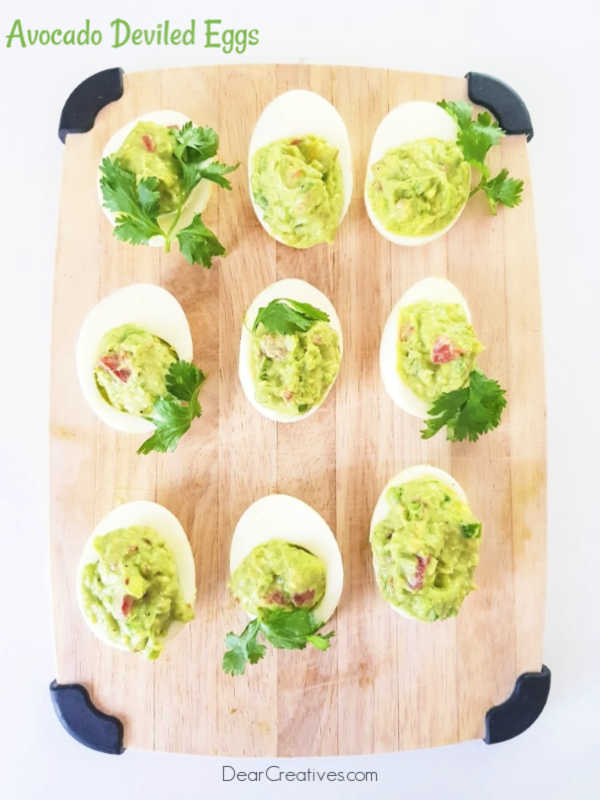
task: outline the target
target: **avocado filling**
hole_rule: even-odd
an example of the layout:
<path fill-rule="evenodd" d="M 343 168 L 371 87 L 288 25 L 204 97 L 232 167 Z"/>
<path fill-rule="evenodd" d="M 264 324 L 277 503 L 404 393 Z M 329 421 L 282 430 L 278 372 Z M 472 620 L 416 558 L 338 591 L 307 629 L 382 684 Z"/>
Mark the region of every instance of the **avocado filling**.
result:
<path fill-rule="evenodd" d="M 389 489 L 386 496 L 389 506 L 387 516 L 375 526 L 370 537 L 377 583 L 385 600 L 410 616 L 422 621 L 442 620 L 457 614 L 464 599 L 474 588 L 473 577 L 479 558 L 478 554 L 482 527 L 469 508 L 451 488 L 435 478 L 424 478 L 410 481 Z"/>
<path fill-rule="evenodd" d="M 264 221 L 273 234 L 286 244 L 299 248 L 306 248 L 323 242 L 332 243 L 339 224 L 343 205 L 342 174 L 338 159 L 338 150 L 321 138 L 310 135 L 299 138 L 282 139 L 260 148 L 254 155 L 252 165 L 251 186 L 254 202 L 264 213 Z"/>
<path fill-rule="evenodd" d="M 174 140 L 167 127 L 151 121 L 140 121 L 132 129 L 117 152 L 111 156 L 112 160 L 116 160 L 122 167 L 135 174 L 138 180 L 145 178 L 154 177 L 158 179 L 160 192 L 159 211 L 160 215 L 175 211 L 185 199 L 185 193 L 173 151 Z"/>
<path fill-rule="evenodd" d="M 318 321 L 307 331 L 286 335 L 269 332 L 261 322 L 252 333 L 250 367 L 255 389 L 255 396 L 258 403 L 282 414 L 293 416 L 305 413 L 322 400 L 337 376 L 341 358 L 338 335 L 327 322 Z"/>
<path fill-rule="evenodd" d="M 483 347 L 476 337 L 461 305 L 425 301 L 401 308 L 399 315 L 397 353 L 397 370 L 402 381 L 420 398 L 431 405 L 442 393 L 460 388 L 466 384 L 477 357 Z"/>
<path fill-rule="evenodd" d="M 165 377 L 171 364 L 178 360 L 175 350 L 162 339 L 134 325 L 126 324 L 111 330 L 104 336 L 100 344 L 100 354 L 94 372 L 96 384 L 101 394 L 107 402 L 119 411 L 143 417 L 151 412 L 157 399 L 166 393 Z"/>
<path fill-rule="evenodd" d="M 233 596 L 250 615 L 258 614 L 259 609 L 298 608 L 312 609 L 323 599 L 326 585 L 326 567 L 322 559 L 302 548 L 279 539 L 273 539 L 254 548 L 234 571 L 228 586 Z"/>
<path fill-rule="evenodd" d="M 85 565 L 82 571 L 81 586 L 84 613 L 94 627 L 98 626 L 110 640 L 132 651 L 143 653 L 149 660 L 157 659 L 172 621 L 188 622 L 195 617 L 191 604 L 185 602 L 181 590 L 174 555 L 154 529 L 146 526 L 133 526 L 112 531 L 95 539 L 93 545 L 99 559 Z"/>
<path fill-rule="evenodd" d="M 435 138 L 425 138 L 390 150 L 378 161 L 372 165 L 372 179 L 366 191 L 373 211 L 378 220 L 387 231 L 399 235 L 415 237 L 427 236 L 444 229 L 455 219 L 468 198 L 470 190 L 470 167 L 456 143 Z"/>

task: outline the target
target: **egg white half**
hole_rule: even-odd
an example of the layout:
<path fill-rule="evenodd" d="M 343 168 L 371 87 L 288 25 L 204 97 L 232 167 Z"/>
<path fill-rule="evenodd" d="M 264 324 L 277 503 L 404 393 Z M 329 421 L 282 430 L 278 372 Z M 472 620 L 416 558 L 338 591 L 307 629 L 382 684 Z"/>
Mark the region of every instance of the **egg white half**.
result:
<path fill-rule="evenodd" d="M 352 195 L 353 178 L 351 149 L 346 125 L 336 108 L 319 94 L 308 90 L 298 89 L 286 92 L 278 96 L 266 106 L 258 120 L 251 137 L 248 158 L 248 175 L 250 198 L 257 217 L 266 231 L 278 241 L 285 244 L 279 237 L 270 230 L 264 221 L 262 209 L 255 204 L 251 188 L 251 182 L 253 158 L 257 150 L 280 139 L 295 138 L 311 135 L 319 137 L 338 149 L 338 159 L 342 175 L 344 202 L 339 223 L 340 225 L 347 211 Z"/>
<path fill-rule="evenodd" d="M 261 498 L 246 509 L 237 524 L 232 539 L 230 550 L 230 572 L 232 573 L 254 548 L 273 539 L 280 539 L 301 547 L 322 559 L 326 568 L 326 586 L 325 593 L 321 601 L 312 611 L 317 621 L 324 623 L 332 616 L 339 602 L 343 586 L 343 567 L 339 547 L 331 530 L 319 513 L 309 505 L 291 495 L 273 494 Z"/>
<path fill-rule="evenodd" d="M 458 220 L 466 204 L 466 201 L 454 219 L 443 229 L 427 236 L 406 236 L 393 233 L 385 229 L 374 213 L 368 195 L 368 187 L 372 180 L 371 166 L 380 159 L 391 149 L 425 138 L 435 138 L 455 142 L 458 134 L 458 127 L 453 117 L 435 103 L 424 101 L 413 101 L 401 104 L 389 112 L 380 123 L 373 137 L 367 165 L 364 192 L 364 199 L 369 218 L 376 229 L 383 237 L 396 244 L 407 246 L 417 246 L 425 244 L 444 235 Z"/>
<path fill-rule="evenodd" d="M 319 290 L 307 282 L 299 279 L 284 279 L 270 285 L 256 296 L 247 311 L 242 325 L 239 360 L 239 376 L 243 391 L 251 405 L 266 418 L 278 422 L 296 422 L 309 416 L 317 410 L 325 401 L 335 382 L 335 379 L 319 403 L 303 414 L 292 416 L 282 414 L 259 404 L 255 398 L 255 390 L 250 367 L 251 343 L 252 339 L 251 331 L 259 309 L 276 299 L 285 298 L 307 303 L 327 313 L 329 317 L 329 323 L 338 335 L 340 357 L 343 357 L 343 335 L 339 318 L 331 301 Z"/>
<path fill-rule="evenodd" d="M 119 431 L 134 433 L 150 433 L 155 429 L 152 423 L 140 417 L 120 411 L 110 405 L 102 396 L 95 381 L 94 370 L 98 362 L 101 340 L 110 330 L 125 324 L 133 324 L 159 337 L 172 346 L 181 360 L 191 361 L 193 356 L 192 338 L 188 322 L 182 307 L 172 294 L 158 286 L 150 284 L 133 284 L 112 293 L 98 303 L 86 316 L 81 327 L 76 348 L 76 367 L 81 388 L 85 398 L 91 408 L 103 422 Z"/>
<path fill-rule="evenodd" d="M 427 418 L 429 405 L 414 393 L 401 379 L 396 367 L 397 361 L 397 347 L 399 331 L 399 315 L 403 307 L 424 301 L 435 303 L 457 304 L 461 306 L 469 322 L 471 322 L 471 314 L 465 298 L 455 285 L 446 279 L 436 278 L 427 278 L 416 283 L 407 290 L 393 308 L 386 322 L 381 339 L 379 356 L 381 377 L 387 392 L 396 405 L 408 413 L 423 419 Z"/>
<path fill-rule="evenodd" d="M 468 500 L 466 494 L 458 482 L 446 472 L 438 468 L 428 465 L 416 465 L 405 469 L 389 480 L 379 496 L 372 515 L 370 527 L 370 537 L 376 525 L 386 517 L 389 510 L 389 504 L 386 498 L 387 491 L 392 487 L 396 487 L 413 480 L 417 480 L 425 478 L 434 478 L 445 484 L 457 494 L 462 501 L 468 504 Z M 419 619 L 389 603 L 388 604 L 395 612 L 409 619 Z M 377 565 L 373 555 L 373 568 L 377 577 Z"/>
<path fill-rule="evenodd" d="M 149 121 L 165 126 L 175 125 L 181 127 L 191 120 L 180 112 L 169 110 L 160 110 L 145 113 L 128 123 L 116 132 L 109 140 L 103 150 L 101 160 L 112 155 L 118 151 L 128 135 L 138 122 Z M 194 215 L 203 211 L 210 199 L 213 187 L 213 182 L 206 180 L 201 180 L 193 190 L 187 200 L 175 229 L 177 231 L 191 223 Z M 97 192 L 101 208 L 113 227 L 115 226 L 117 215 L 104 206 L 100 184 L 101 173 L 98 168 Z M 151 246 L 164 247 L 164 239 L 160 236 L 154 236 L 147 242 Z M 173 215 L 173 211 L 158 218 L 163 228 L 168 228 L 169 220 Z"/>
<path fill-rule="evenodd" d="M 79 606 L 85 622 L 95 635 L 106 644 L 122 650 L 129 650 L 123 644 L 110 638 L 101 625 L 94 625 L 85 614 L 81 580 L 83 567 L 98 560 L 98 555 L 93 545 L 94 539 L 112 531 L 137 525 L 152 527 L 163 540 L 171 551 L 175 561 L 181 590 L 185 601 L 194 607 L 196 595 L 195 566 L 194 559 L 187 535 L 176 517 L 164 507 L 156 503 L 148 501 L 134 501 L 116 507 L 101 520 L 85 543 L 77 570 L 76 587 Z M 164 641 L 171 639 L 184 627 L 184 623 L 177 621 L 172 621 Z M 114 612 L 117 617 L 121 614 L 120 607 L 115 607 Z"/>

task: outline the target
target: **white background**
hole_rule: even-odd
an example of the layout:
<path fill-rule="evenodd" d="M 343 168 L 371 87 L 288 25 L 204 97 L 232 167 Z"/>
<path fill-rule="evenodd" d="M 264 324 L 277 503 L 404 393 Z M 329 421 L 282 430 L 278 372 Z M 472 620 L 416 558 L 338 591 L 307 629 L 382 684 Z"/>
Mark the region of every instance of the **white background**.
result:
<path fill-rule="evenodd" d="M 0 583 L 4 652 L 1 658 L 0 795 L 5 798 L 162 798 L 299 796 L 449 798 L 598 797 L 600 726 L 598 595 L 600 537 L 597 399 L 600 393 L 598 336 L 599 262 L 597 255 L 600 121 L 597 84 L 600 16 L 597 2 L 470 2 L 466 0 L 396 2 L 200 2 L 109 0 L 99 3 L 56 0 L 52 3 L 16 2 L 5 5 L 0 27 L 2 68 L 2 271 L 1 310 L 2 374 L 1 546 Z M 62 731 L 51 709 L 47 686 L 54 674 L 47 567 L 47 395 L 51 292 L 62 148 L 56 134 L 59 112 L 69 92 L 81 79 L 102 68 L 119 65 L 128 70 L 228 60 L 202 48 L 126 47 L 5 49 L 5 36 L 16 15 L 29 27 L 79 26 L 86 16 L 105 31 L 116 15 L 151 28 L 168 14 L 174 24 L 187 25 L 189 18 L 221 17 L 228 26 L 260 28 L 262 44 L 240 60 L 359 64 L 461 75 L 470 68 L 500 77 L 520 91 L 531 112 L 536 133 L 530 146 L 540 254 L 546 358 L 549 449 L 548 595 L 544 659 L 554 673 L 549 705 L 534 727 L 514 741 L 490 747 L 478 742 L 434 750 L 349 759 L 300 760 L 293 768 L 379 769 L 378 786 L 346 786 L 221 784 L 219 759 L 130 752 L 120 757 L 101 756 L 78 745 Z M 262 762 L 250 759 L 237 767 L 257 770 Z"/>

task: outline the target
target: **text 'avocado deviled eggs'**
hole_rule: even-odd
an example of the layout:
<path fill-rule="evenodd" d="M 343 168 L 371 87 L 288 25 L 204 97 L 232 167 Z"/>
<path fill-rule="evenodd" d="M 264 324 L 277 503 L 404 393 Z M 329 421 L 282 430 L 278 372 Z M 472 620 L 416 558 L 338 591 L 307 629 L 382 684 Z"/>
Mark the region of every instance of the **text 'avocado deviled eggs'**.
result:
<path fill-rule="evenodd" d="M 465 493 L 457 482 L 448 474 L 431 466 L 424 465 L 408 468 L 389 481 L 380 496 L 373 512 L 370 530 L 370 540 L 377 583 L 383 597 L 393 609 L 404 616 L 427 622 L 446 619 L 457 614 L 464 599 L 474 588 L 473 577 L 478 561 L 482 526 L 470 510 Z"/>
<path fill-rule="evenodd" d="M 309 90 L 291 90 L 277 97 L 266 106 L 255 127 L 250 141 L 248 163 L 251 200 L 255 213 L 266 231 L 278 241 L 294 248 L 307 248 L 322 243 L 331 243 L 348 208 L 352 193 L 352 162 L 347 129 L 339 113 L 325 98 Z"/>
<path fill-rule="evenodd" d="M 425 278 L 408 289 L 394 307 L 385 325 L 380 346 L 380 371 L 387 393 L 400 408 L 422 419 L 430 415 L 421 436 L 428 439 L 445 425 L 448 440 L 457 441 L 468 439 L 474 442 L 481 435 L 498 426 L 506 403 L 505 392 L 496 381 L 488 378 L 476 369 L 476 358 L 483 349 L 471 325 L 471 315 L 465 299 L 457 287 L 445 279 Z"/>
<path fill-rule="evenodd" d="M 472 118 L 473 107 L 467 102 L 437 102 L 414 101 L 401 104 L 388 113 L 379 125 L 374 135 L 368 160 L 364 194 L 368 215 L 379 233 L 393 243 L 408 246 L 425 244 L 445 234 L 458 220 L 469 198 L 480 189 L 485 193 L 493 214 L 499 204 L 511 207 L 520 204 L 523 181 L 512 178 L 504 168 L 493 178 L 485 161 L 489 149 L 500 142 L 505 133 L 487 111 Z M 480 173 L 480 181 L 471 189 L 471 167 Z"/>
<path fill-rule="evenodd" d="M 230 551 L 230 590 L 234 598 L 252 618 L 241 634 L 228 633 L 225 640 L 226 650 L 223 660 L 223 670 L 233 675 L 243 674 L 247 663 L 254 664 L 265 655 L 266 646 L 258 641 L 259 634 L 276 649 L 304 649 L 308 643 L 320 650 L 328 649 L 333 632 L 323 635 L 318 633 L 337 608 L 343 585 L 343 566 L 337 542 L 326 522 L 313 508 L 296 498 L 285 495 L 269 495 L 258 500 L 245 511 L 235 528 Z"/>
<path fill-rule="evenodd" d="M 87 624 L 99 639 L 116 648 L 140 653 L 153 660 L 159 656 L 166 640 L 171 638 L 182 629 L 183 625 L 194 618 L 194 605 L 196 593 L 194 560 L 187 536 L 176 517 L 164 507 L 149 501 L 137 501 L 118 506 L 99 523 L 84 547 L 77 574 L 77 594 L 81 611 Z"/>
<path fill-rule="evenodd" d="M 226 176 L 240 165 L 226 165 L 215 160 L 219 145 L 219 137 L 211 127 L 196 127 L 183 113 L 167 110 L 147 113 L 126 125 L 112 136 L 104 149 L 99 170 L 99 194 L 102 207 L 113 227 L 116 238 L 129 243 L 163 247 L 167 253 L 176 239 L 181 253 L 189 263 L 211 267 L 212 257 L 225 254 L 225 249 L 212 231 L 203 223 L 201 214 L 209 201 L 214 184 L 230 190 L 232 186 Z"/>
<path fill-rule="evenodd" d="M 296 279 L 285 279 L 271 285 L 257 296 L 248 309 L 242 326 L 239 362 L 239 376 L 244 393 L 254 408 L 269 419 L 280 422 L 294 422 L 311 414 L 324 402 L 338 374 L 343 351 L 342 330 L 335 308 L 326 296 L 309 283 Z"/>
<path fill-rule="evenodd" d="M 135 284 L 116 291 L 102 300 L 87 315 L 81 327 L 76 350 L 77 373 L 84 396 L 91 408 L 103 422 L 120 431 L 154 434 L 140 446 L 138 452 L 147 453 L 153 450 L 164 452 L 173 450 L 194 419 L 202 414 L 198 394 L 205 376 L 191 361 L 193 353 L 191 333 L 185 313 L 176 299 L 166 289 L 150 284 Z"/>

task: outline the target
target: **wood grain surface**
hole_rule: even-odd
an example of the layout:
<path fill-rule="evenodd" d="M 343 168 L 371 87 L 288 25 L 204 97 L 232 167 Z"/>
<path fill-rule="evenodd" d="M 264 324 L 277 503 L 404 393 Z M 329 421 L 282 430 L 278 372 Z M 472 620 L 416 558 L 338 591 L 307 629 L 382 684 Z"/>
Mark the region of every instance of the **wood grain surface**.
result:
<path fill-rule="evenodd" d="M 537 258 L 525 137 L 508 137 L 491 155 L 492 168 L 506 167 L 526 181 L 522 206 L 490 216 L 484 197 L 476 196 L 450 234 L 422 248 L 391 246 L 371 226 L 361 199 L 370 140 L 381 118 L 398 103 L 414 99 L 466 98 L 464 79 L 361 68 L 268 65 L 179 69 L 125 75 L 124 98 L 102 110 L 89 134 L 67 136 L 56 259 L 52 350 L 50 547 L 58 682 L 83 682 L 99 708 L 122 718 L 126 747 L 229 756 L 297 756 L 370 753 L 447 744 L 482 736 L 485 711 L 508 696 L 519 673 L 541 667 L 545 569 L 545 406 Z M 74 345 L 85 313 L 108 292 L 138 281 L 160 283 L 180 300 L 192 328 L 196 362 L 209 375 L 201 397 L 204 413 L 174 454 L 137 456 L 138 437 L 112 431 L 96 419 L 80 394 L 75 373 Z M 272 491 L 294 494 L 318 510 L 336 533 L 345 566 L 345 587 L 333 624 L 337 634 L 328 653 L 273 651 L 243 677 L 227 677 L 220 668 L 225 632 L 243 628 L 246 615 L 233 605 L 227 590 L 229 544 L 236 521 L 249 504 Z M 115 130 L 141 113 L 161 108 L 175 109 L 220 132 L 222 160 L 242 160 L 232 192 L 216 191 L 204 217 L 229 249 L 210 271 L 188 265 L 179 254 L 126 245 L 115 239 L 97 201 L 96 168 L 104 144 Z M 81 547 L 97 522 L 116 504 L 137 499 L 155 500 L 176 513 L 190 537 L 196 563 L 198 593 L 195 618 L 154 663 L 101 645 L 87 628 L 78 612 L 74 582 Z M 427 276 L 447 277 L 462 290 L 471 308 L 475 330 L 486 346 L 480 367 L 507 387 L 509 402 L 501 427 L 476 443 L 448 444 L 442 434 L 422 442 L 419 421 L 396 408 L 385 394 L 378 372 L 379 337 L 393 304 L 413 282 Z M 376 592 L 368 538 L 370 515 L 386 479 L 408 465 L 427 462 L 451 472 L 465 488 L 473 511 L 485 523 L 476 591 L 467 598 L 457 619 L 430 624 L 409 621 L 392 612 Z M 290 88 L 310 88 L 335 104 L 348 126 L 354 162 L 354 198 L 334 244 L 299 252 L 276 243 L 258 224 L 249 202 L 246 172 L 247 147 L 252 129 L 266 102 Z M 319 413 L 295 425 L 277 425 L 261 417 L 244 398 L 237 376 L 239 333 L 245 309 L 260 290 L 284 276 L 307 279 L 331 298 L 342 321 L 345 353 L 337 384 Z"/>

